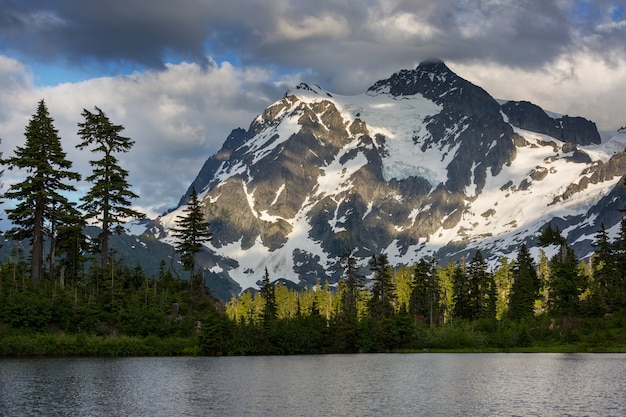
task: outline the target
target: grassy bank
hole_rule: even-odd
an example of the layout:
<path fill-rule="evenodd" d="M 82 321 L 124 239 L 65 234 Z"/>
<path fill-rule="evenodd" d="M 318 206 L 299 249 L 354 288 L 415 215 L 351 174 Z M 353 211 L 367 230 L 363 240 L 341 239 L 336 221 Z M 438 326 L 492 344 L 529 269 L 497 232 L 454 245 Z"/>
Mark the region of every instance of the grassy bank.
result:
<path fill-rule="evenodd" d="M 154 336 L 142 337 L 118 336 L 106 337 L 82 334 L 75 335 L 59 334 L 23 334 L 0 336 L 0 356 L 7 357 L 31 357 L 44 356 L 48 357 L 61 356 L 100 356 L 107 357 L 130 356 L 174 356 L 199 354 L 197 338 L 161 338 Z"/>
<path fill-rule="evenodd" d="M 489 348 L 472 349 L 468 348 L 458 349 L 434 349 L 412 350 L 403 350 L 395 353 L 530 353 L 592 353 L 626 353 L 626 345 L 620 346 L 611 346 L 589 347 L 585 345 L 552 345 L 550 346 L 516 347 L 508 348 L 497 348 L 493 347 Z"/>
<path fill-rule="evenodd" d="M 115 336 L 107 337 L 91 335 L 32 334 L 30 335 L 9 335 L 0 337 L 0 357 L 76 357 L 80 356 L 109 357 L 153 356 L 190 356 L 202 354 L 197 338 L 172 338 Z M 497 353 L 501 352 L 514 353 L 626 353 L 626 345 L 597 345 L 591 346 L 585 343 L 571 343 L 569 344 L 546 344 L 523 347 L 438 348 L 410 349 L 397 350 L 396 353 Z"/>
<path fill-rule="evenodd" d="M 356 334 L 358 350 L 347 350 L 340 342 L 345 334 L 345 330 L 321 320 L 319 327 L 305 325 L 295 328 L 279 321 L 273 328 L 245 326 L 223 320 L 213 323 L 208 319 L 199 335 L 187 336 L 136 336 L 120 334 L 101 335 L 80 333 L 74 334 L 55 331 L 24 331 L 0 325 L 0 357 L 100 356 L 105 357 L 138 356 L 173 356 L 209 354 L 232 355 L 295 354 L 363 352 L 399 352 L 414 353 L 425 352 L 448 353 L 456 352 L 579 353 L 626 353 L 626 320 L 621 317 L 593 318 L 571 320 L 567 328 L 553 328 L 547 319 L 538 318 L 521 323 L 501 323 L 493 321 L 457 322 L 443 326 L 428 327 L 422 324 L 414 324 L 405 329 L 404 342 L 386 345 L 378 339 L 393 336 L 394 327 L 365 331 L 361 328 Z"/>

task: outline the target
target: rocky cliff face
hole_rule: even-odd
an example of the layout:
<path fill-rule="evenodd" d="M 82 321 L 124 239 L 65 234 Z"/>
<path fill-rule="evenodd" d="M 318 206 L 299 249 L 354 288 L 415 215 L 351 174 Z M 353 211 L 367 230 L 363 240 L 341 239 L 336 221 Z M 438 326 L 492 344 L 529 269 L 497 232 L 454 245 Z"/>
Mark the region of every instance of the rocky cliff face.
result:
<path fill-rule="evenodd" d="M 510 124 L 518 128 L 544 134 L 565 142 L 581 145 L 586 145 L 599 144 L 601 141 L 596 125 L 592 122 L 580 117 L 561 116 L 555 117 L 550 116 L 538 106 L 526 101 L 510 101 L 502 105 L 502 111 L 506 116 Z"/>
<path fill-rule="evenodd" d="M 610 228 L 620 217 L 615 210 L 626 202 L 620 179 L 626 172 L 626 134 L 620 133 L 609 144 L 601 144 L 595 124 L 582 118 L 552 115 L 527 102 L 500 103 L 483 90 L 455 74 L 441 62 L 425 62 L 413 70 L 404 70 L 374 84 L 365 94 L 351 97 L 332 95 L 318 87 L 302 84 L 266 109 L 245 129 L 234 129 L 219 152 L 209 158 L 192 185 L 203 199 L 214 237 L 202 261 L 212 277 L 233 283 L 233 292 L 255 285 L 267 267 L 273 279 L 285 278 L 306 286 L 327 278 L 334 283 L 341 275 L 338 258 L 349 250 L 365 264 L 372 254 L 386 253 L 393 264 L 411 264 L 423 257 L 436 257 L 442 262 L 453 260 L 480 248 L 486 257 L 515 256 L 520 243 L 532 243 L 537 232 L 546 222 L 556 219 L 585 252 L 601 217 Z M 166 230 L 173 225 L 181 207 L 159 220 Z M 189 190 L 180 201 L 183 206 Z"/>

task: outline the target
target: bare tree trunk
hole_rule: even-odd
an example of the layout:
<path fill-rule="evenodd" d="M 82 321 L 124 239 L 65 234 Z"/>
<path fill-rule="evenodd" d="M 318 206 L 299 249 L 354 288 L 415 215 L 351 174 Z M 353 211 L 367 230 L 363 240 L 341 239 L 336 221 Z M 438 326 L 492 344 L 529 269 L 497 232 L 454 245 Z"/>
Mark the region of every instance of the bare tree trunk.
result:
<path fill-rule="evenodd" d="M 51 224 L 50 237 L 49 261 L 49 274 L 50 280 L 54 282 L 55 278 L 55 256 L 56 238 L 55 233 L 56 235 L 56 223 L 53 217 Z"/>
<path fill-rule="evenodd" d="M 43 237 L 43 227 L 44 205 L 42 197 L 37 197 L 35 205 L 34 222 L 32 243 L 31 262 L 31 279 L 33 283 L 38 284 L 41 280 L 43 265 L 43 250 L 44 246 Z"/>

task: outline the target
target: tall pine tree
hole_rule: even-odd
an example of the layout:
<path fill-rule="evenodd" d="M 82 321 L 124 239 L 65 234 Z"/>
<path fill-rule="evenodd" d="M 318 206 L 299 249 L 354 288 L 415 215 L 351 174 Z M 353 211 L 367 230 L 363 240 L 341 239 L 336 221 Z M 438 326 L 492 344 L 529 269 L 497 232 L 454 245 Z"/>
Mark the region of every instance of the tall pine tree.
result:
<path fill-rule="evenodd" d="M 377 320 L 381 320 L 393 316 L 395 308 L 395 287 L 393 281 L 392 270 L 386 254 L 381 254 L 377 258 L 375 254 L 369 262 L 370 269 L 374 274 L 373 279 L 372 292 L 372 296 L 369 302 L 369 308 L 370 316 Z"/>
<path fill-rule="evenodd" d="M 474 319 L 474 315 L 473 306 L 471 298 L 471 288 L 467 273 L 466 265 L 464 258 L 461 261 L 456 263 L 452 271 L 453 297 L 452 295 L 453 303 L 452 317 L 460 319 L 469 320 Z"/>
<path fill-rule="evenodd" d="M 531 317 L 534 313 L 534 303 L 539 297 L 539 292 L 541 288 L 541 283 L 536 270 L 534 262 L 525 244 L 520 249 L 513 270 L 513 282 L 509 299 L 509 317 L 513 320 L 519 320 L 525 317 Z"/>
<path fill-rule="evenodd" d="M 593 245 L 596 249 L 592 257 L 591 263 L 592 267 L 594 285 L 594 296 L 599 302 L 605 312 L 613 312 L 621 306 L 625 295 L 623 285 L 623 279 L 624 271 L 619 269 L 624 266 L 620 264 L 620 257 L 623 257 L 622 245 L 619 239 L 613 244 L 609 241 L 608 233 L 603 223 L 601 229 L 596 235 L 596 239 Z"/>
<path fill-rule="evenodd" d="M 204 242 L 211 240 L 212 234 L 209 230 L 210 224 L 205 219 L 202 209 L 202 205 L 198 198 L 195 188 L 193 188 L 186 207 L 182 210 L 185 215 L 177 217 L 177 227 L 172 230 L 174 236 L 177 240 L 175 248 L 180 255 L 184 269 L 190 271 L 190 286 L 193 281 L 195 265 L 195 255 L 202 250 Z"/>
<path fill-rule="evenodd" d="M 620 230 L 616 239 L 613 244 L 615 261 L 616 275 L 615 284 L 618 290 L 616 297 L 620 298 L 616 300 L 619 308 L 626 308 L 626 217 L 623 217 L 620 223 Z"/>
<path fill-rule="evenodd" d="M 489 273 L 487 262 L 478 250 L 468 265 L 468 275 L 472 316 L 473 319 L 483 318 L 494 319 L 496 315 L 497 291 L 493 274 Z"/>
<path fill-rule="evenodd" d="M 87 260 L 87 255 L 89 251 L 89 244 L 83 231 L 85 223 L 82 217 L 71 217 L 58 226 L 55 242 L 56 253 L 60 258 L 58 265 L 61 271 L 61 278 L 63 282 L 70 281 L 77 282 L 81 277 L 83 271 L 83 267 Z"/>
<path fill-rule="evenodd" d="M 80 150 L 91 146 L 91 152 L 102 155 L 100 159 L 90 161 L 93 171 L 91 175 L 85 179 L 92 184 L 87 194 L 81 198 L 82 204 L 78 207 L 85 212 L 85 219 L 97 219 L 101 226 L 101 232 L 97 240 L 101 256 L 101 266 L 104 270 L 108 263 L 109 247 L 109 237 L 114 233 L 122 233 L 122 224 L 131 218 L 144 219 L 145 215 L 131 208 L 131 200 L 139 197 L 130 190 L 130 185 L 127 181 L 128 172 L 120 166 L 115 154 L 129 152 L 135 142 L 130 139 L 119 134 L 125 128 L 120 125 L 113 124 L 102 110 L 96 107 L 94 113 L 84 109 L 82 113 L 85 122 L 78 123 L 79 129 L 78 133 L 82 140 L 77 146 Z"/>
<path fill-rule="evenodd" d="M 427 319 L 430 325 L 433 326 L 440 315 L 440 288 L 435 269 L 436 264 L 434 260 L 430 262 L 422 258 L 414 267 L 413 274 L 413 289 L 411 293 L 411 300 L 409 306 L 409 312 L 414 316 L 420 316 Z"/>
<path fill-rule="evenodd" d="M 70 213 L 73 209 L 73 205 L 64 194 L 76 190 L 70 182 L 79 180 L 81 175 L 70 170 L 72 165 L 62 148 L 61 140 L 43 99 L 25 129 L 26 142 L 24 147 L 17 147 L 14 152 L 14 156 L 2 161 L 9 169 L 18 168 L 26 172 L 26 178 L 21 182 L 13 184 L 4 196 L 18 201 L 15 208 L 6 210 L 14 226 L 7 234 L 12 238 L 18 240 L 31 238 L 31 280 L 36 284 L 42 279 L 44 255 L 44 238 L 46 234 L 54 240 L 55 226 L 64 213 Z"/>
<path fill-rule="evenodd" d="M 357 315 L 357 303 L 361 289 L 362 289 L 364 277 L 358 273 L 358 270 L 356 260 L 350 251 L 342 256 L 342 266 L 344 270 L 345 282 L 345 291 L 342 295 L 342 312 L 344 316 L 356 321 Z"/>
<path fill-rule="evenodd" d="M 262 313 L 262 323 L 265 328 L 269 326 L 277 319 L 278 309 L 276 300 L 275 289 L 270 280 L 269 275 L 267 268 L 265 268 L 264 276 L 262 280 L 262 285 L 260 289 L 260 295 L 264 301 Z"/>
<path fill-rule="evenodd" d="M 561 324 L 563 328 L 568 325 L 568 316 L 577 312 L 580 299 L 580 295 L 584 292 L 585 287 L 584 279 L 578 274 L 578 261 L 572 248 L 568 245 L 566 240 L 561 234 L 559 228 L 553 228 L 549 223 L 540 236 L 538 242 L 540 246 L 558 245 L 560 252 L 553 256 L 550 263 L 551 271 L 551 276 L 548 300 L 551 310 L 561 315 Z"/>

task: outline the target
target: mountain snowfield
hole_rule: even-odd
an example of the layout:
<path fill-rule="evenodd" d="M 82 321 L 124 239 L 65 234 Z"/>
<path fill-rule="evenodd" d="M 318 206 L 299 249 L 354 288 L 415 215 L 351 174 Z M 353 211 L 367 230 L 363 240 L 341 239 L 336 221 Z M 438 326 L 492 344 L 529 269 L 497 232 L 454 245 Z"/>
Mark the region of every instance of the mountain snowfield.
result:
<path fill-rule="evenodd" d="M 202 264 L 211 274 L 235 281 L 240 289 L 256 288 L 266 267 L 272 279 L 284 278 L 304 285 L 329 276 L 332 284 L 342 274 L 338 265 L 340 239 L 355 239 L 354 225 L 360 225 L 359 238 L 364 247 L 352 248 L 364 268 L 372 253 L 386 253 L 392 265 L 409 265 L 427 256 L 449 261 L 480 249 L 493 264 L 503 256 L 515 258 L 520 244 L 532 242 L 546 223 L 554 219 L 578 219 L 563 230 L 568 239 L 589 243 L 598 229 L 597 216 L 589 211 L 619 186 L 625 171 L 588 181 L 592 174 L 626 149 L 625 129 L 602 144 L 572 145 L 554 137 L 515 126 L 503 111 L 496 115 L 516 139 L 513 154 L 508 162 L 496 167 L 480 160 L 472 161 L 465 187 L 456 193 L 450 190 L 451 166 L 464 156 L 463 140 L 477 125 L 477 116 L 446 112 L 448 97 L 467 87 L 452 82 L 432 99 L 420 93 L 394 94 L 384 83 L 357 96 L 340 96 L 303 83 L 258 115 L 243 138 L 231 140 L 232 147 L 209 158 L 203 180 L 194 182 L 210 222 L 228 233 L 215 232 L 214 240 L 206 244 L 209 255 Z M 157 219 L 162 241 L 174 244 L 167 230 L 174 227 L 183 205 Z M 424 80 L 444 84 L 451 80 L 449 72 L 434 71 Z M 485 139 L 487 154 L 509 138 L 501 133 L 498 137 Z M 434 119 L 444 120 L 443 113 L 456 115 L 447 117 L 441 135 L 435 137 Z M 386 239 L 368 242 L 368 235 L 374 235 L 383 230 Z M 558 125 L 562 116 L 544 112 Z M 606 225 L 614 236 L 619 226 L 615 223 Z M 380 159 L 380 179 L 372 162 Z M 304 148 L 292 141 L 308 140 Z M 423 224 L 435 224 L 426 234 Z M 586 225 L 594 231 L 584 232 L 580 225 Z M 229 223 L 221 219 L 228 212 Z M 417 190 L 417 199 L 408 190 Z M 440 196 L 451 199 L 443 204 Z M 377 225 L 370 232 L 366 225 Z"/>
<path fill-rule="evenodd" d="M 428 252 L 432 253 L 464 233 L 477 249 L 486 250 L 490 248 L 506 248 L 519 245 L 528 237 L 544 226 L 549 219 L 556 217 L 564 218 L 585 213 L 612 189 L 621 180 L 620 176 L 596 184 L 592 184 L 583 192 L 577 193 L 558 204 L 553 204 L 554 199 L 563 194 L 572 182 L 579 182 L 585 168 L 566 159 L 570 154 L 555 152 L 555 146 L 545 144 L 551 142 L 556 144 L 556 148 L 561 149 L 564 143 L 553 138 L 516 128 L 515 131 L 529 142 L 530 146 L 518 147 L 516 159 L 498 175 L 488 177 L 486 186 L 473 202 L 469 203 L 461 221 L 453 228 L 447 230 L 441 229 L 431 239 Z M 579 149 L 586 153 L 595 161 L 608 162 L 616 147 L 626 150 L 626 134 L 619 134 L 602 145 L 579 146 Z M 546 172 L 546 176 L 539 181 L 530 181 L 527 189 L 512 190 L 504 187 L 505 183 L 520 184 L 539 171 Z M 513 257 L 517 255 L 503 250 L 492 251 L 492 255 Z"/>

